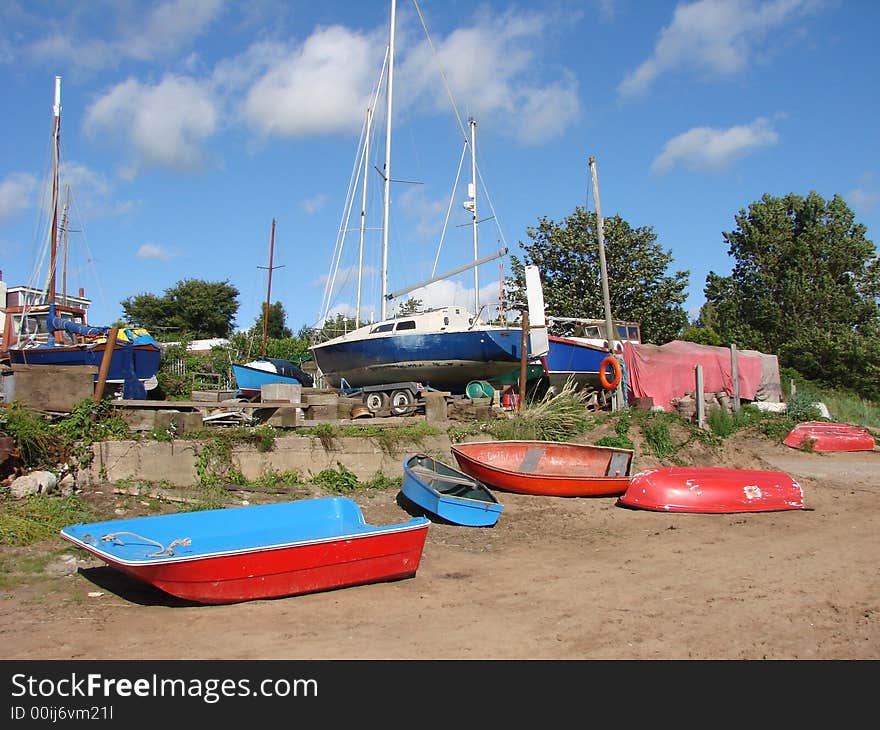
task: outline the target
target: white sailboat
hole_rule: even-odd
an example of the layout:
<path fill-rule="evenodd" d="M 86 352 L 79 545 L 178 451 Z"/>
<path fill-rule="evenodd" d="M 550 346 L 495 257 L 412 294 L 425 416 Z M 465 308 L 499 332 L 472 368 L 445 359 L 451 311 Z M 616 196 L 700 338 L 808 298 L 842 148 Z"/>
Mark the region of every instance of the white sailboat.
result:
<path fill-rule="evenodd" d="M 477 180 L 475 150 L 476 121 L 469 119 L 472 178 L 464 207 L 470 212 L 473 236 L 474 258 L 472 262 L 404 289 L 388 293 L 389 190 L 391 179 L 391 123 L 392 119 L 396 1 L 392 0 L 388 52 L 382 242 L 381 297 L 381 320 L 358 328 L 353 331 L 312 346 L 311 351 L 325 384 L 335 388 L 354 388 L 406 381 L 415 381 L 437 389 L 461 393 L 472 380 L 494 380 L 518 368 L 522 357 L 522 331 L 520 327 L 487 324 L 480 319 L 478 266 L 508 253 L 506 248 L 489 256 L 478 258 Z M 475 312 L 459 305 L 450 305 L 428 311 L 388 317 L 387 302 L 406 293 L 470 269 L 474 270 Z M 543 347 L 532 341 L 526 358 L 538 357 L 546 352 L 546 334 L 542 330 Z M 544 322 L 542 311 L 533 315 L 533 323 Z"/>

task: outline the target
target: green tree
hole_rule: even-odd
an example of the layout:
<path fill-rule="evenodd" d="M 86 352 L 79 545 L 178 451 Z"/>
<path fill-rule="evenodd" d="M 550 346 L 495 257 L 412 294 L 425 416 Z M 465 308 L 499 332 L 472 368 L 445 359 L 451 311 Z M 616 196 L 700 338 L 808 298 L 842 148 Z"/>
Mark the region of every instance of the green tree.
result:
<path fill-rule="evenodd" d="M 339 313 L 332 319 L 327 319 L 323 324 L 320 329 L 311 329 L 310 332 L 314 342 L 323 342 L 357 329 L 355 325 L 355 318 Z M 303 332 L 307 327 L 300 331 L 300 336 L 302 336 Z M 368 323 L 361 322 L 361 327 Z"/>
<path fill-rule="evenodd" d="M 672 261 L 671 253 L 660 246 L 651 227 L 633 228 L 619 216 L 605 218 L 603 228 L 612 318 L 640 322 L 643 341 L 662 344 L 676 338 L 689 322 L 684 306 L 689 271 L 678 271 L 671 275 L 666 273 Z M 579 206 L 559 224 L 544 216 L 536 228 L 527 228 L 527 234 L 533 241 L 529 244 L 519 243 L 525 254 L 522 262 L 515 256 L 511 257 L 513 276 L 505 281 L 506 299 L 512 303 L 525 303 L 524 265 L 535 264 L 541 273 L 546 313 L 561 317 L 605 318 L 596 215 Z"/>
<path fill-rule="evenodd" d="M 277 301 L 269 307 L 267 334 L 267 338 L 283 339 L 292 337 L 292 332 L 286 325 L 286 313 L 281 301 Z M 253 326 L 254 330 L 260 338 L 262 338 L 265 304 L 263 310 L 257 318 Z"/>
<path fill-rule="evenodd" d="M 122 301 L 121 305 L 128 320 L 160 335 L 169 330 L 171 338 L 178 338 L 185 335 L 193 339 L 228 337 L 232 331 L 232 324 L 238 309 L 238 289 L 228 282 L 210 282 L 194 279 L 181 280 L 173 287 L 166 289 L 164 295 L 160 297 L 149 293 L 142 293 Z"/>
<path fill-rule="evenodd" d="M 880 263 L 874 243 L 866 237 L 867 227 L 855 222 L 854 214 L 838 194 L 828 201 L 813 191 L 805 197 L 792 193 L 780 198 L 767 194 L 736 215 L 737 230 L 723 234 L 735 263 L 728 278 L 709 272 L 704 292 L 708 304 L 712 304 L 716 330 L 726 342 L 779 355 L 780 365 L 797 369 L 804 377 L 835 386 L 850 387 L 869 399 L 880 397 Z"/>
<path fill-rule="evenodd" d="M 425 311 L 424 308 L 423 300 L 410 297 L 400 304 L 397 310 L 396 316 L 405 316 Z"/>

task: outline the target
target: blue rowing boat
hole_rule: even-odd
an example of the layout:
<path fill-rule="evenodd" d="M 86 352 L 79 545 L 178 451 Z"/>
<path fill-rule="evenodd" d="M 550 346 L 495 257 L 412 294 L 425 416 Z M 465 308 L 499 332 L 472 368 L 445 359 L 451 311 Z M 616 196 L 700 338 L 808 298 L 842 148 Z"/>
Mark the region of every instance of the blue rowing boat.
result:
<path fill-rule="evenodd" d="M 479 481 L 443 463 L 423 454 L 408 456 L 403 465 L 402 493 L 414 504 L 450 523 L 466 526 L 482 527 L 495 525 L 502 511 L 503 507 L 487 487 Z"/>

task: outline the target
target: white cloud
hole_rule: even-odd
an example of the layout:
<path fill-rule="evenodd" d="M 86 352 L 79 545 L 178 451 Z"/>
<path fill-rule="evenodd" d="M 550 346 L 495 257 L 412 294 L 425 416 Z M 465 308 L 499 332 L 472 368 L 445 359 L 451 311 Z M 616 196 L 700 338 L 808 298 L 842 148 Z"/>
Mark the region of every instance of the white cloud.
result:
<path fill-rule="evenodd" d="M 177 255 L 173 252 L 161 246 L 154 244 L 148 243 L 140 246 L 136 253 L 136 257 L 144 259 L 154 259 L 163 261 L 167 261 Z"/>
<path fill-rule="evenodd" d="M 56 28 L 27 46 L 26 52 L 38 60 L 63 61 L 74 67 L 101 68 L 115 66 L 123 59 L 147 61 L 168 57 L 191 43 L 194 38 L 204 33 L 224 9 L 225 0 L 168 0 L 147 7 L 146 13 L 141 11 L 141 7 L 127 3 L 95 3 L 77 8 L 56 21 Z M 115 36 L 104 38 L 91 37 L 94 28 L 119 28 Z"/>
<path fill-rule="evenodd" d="M 119 137 L 131 150 L 131 175 L 136 174 L 141 168 L 151 166 L 167 167 L 178 170 L 194 170 L 203 163 L 203 156 L 199 147 L 200 143 L 213 134 L 217 125 L 217 112 L 214 101 L 206 88 L 189 77 L 166 76 L 157 86 L 148 86 L 131 78 L 115 86 L 87 110 L 85 121 L 86 130 L 94 136 L 104 132 Z"/>
<path fill-rule="evenodd" d="M 817 6 L 817 0 L 771 0 L 767 3 L 756 0 L 700 0 L 690 3 L 676 5 L 672 22 L 661 31 L 652 55 L 618 85 L 618 93 L 624 97 L 642 94 L 661 74 L 684 68 L 692 68 L 711 75 L 725 76 L 737 73 L 748 65 L 762 42 L 775 32 Z"/>
<path fill-rule="evenodd" d="M 382 46 L 369 37 L 340 26 L 333 26 L 316 30 L 303 44 L 269 67 L 249 90 L 244 103 L 244 113 L 249 123 L 265 135 L 298 136 L 356 131 L 360 128 L 379 66 Z"/>
<path fill-rule="evenodd" d="M 873 190 L 866 190 L 862 188 L 856 188 L 849 192 L 848 197 L 856 207 L 866 210 L 871 210 L 880 204 L 880 192 Z"/>
<path fill-rule="evenodd" d="M 575 74 L 563 69 L 561 79 L 542 78 L 547 72 L 541 68 L 539 51 L 558 18 L 536 13 L 518 13 L 511 11 L 501 15 L 480 14 L 471 26 L 457 29 L 444 38 L 432 38 L 433 48 L 425 41 L 411 48 L 401 63 L 399 73 L 402 103 L 425 106 L 434 111 L 450 109 L 439 65 L 457 103 L 480 122 L 488 121 L 528 144 L 543 141 L 560 133 L 577 118 L 581 110 Z"/>
<path fill-rule="evenodd" d="M 322 208 L 327 203 L 327 196 L 324 194 L 318 194 L 308 199 L 302 200 L 299 205 L 300 205 L 301 209 L 309 215 L 312 215 Z"/>
<path fill-rule="evenodd" d="M 743 156 L 753 149 L 774 144 L 778 141 L 778 134 L 771 128 L 767 119 L 759 118 L 750 124 L 721 129 L 706 127 L 695 127 L 671 139 L 665 144 L 661 153 L 652 164 L 652 171 L 663 172 L 678 164 L 693 170 L 713 170 L 722 168 L 735 158 Z"/>
<path fill-rule="evenodd" d="M 5 179 L 0 181 L 0 221 L 9 218 L 30 206 L 32 201 L 31 197 L 37 186 L 35 177 L 26 173 L 13 173 Z"/>

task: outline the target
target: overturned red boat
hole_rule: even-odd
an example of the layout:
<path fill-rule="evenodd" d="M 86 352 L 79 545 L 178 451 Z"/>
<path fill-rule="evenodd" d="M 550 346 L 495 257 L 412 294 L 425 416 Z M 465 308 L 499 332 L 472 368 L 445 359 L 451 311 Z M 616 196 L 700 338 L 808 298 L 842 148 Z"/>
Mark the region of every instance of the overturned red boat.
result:
<path fill-rule="evenodd" d="M 803 491 L 799 484 L 787 473 L 778 471 L 745 470 L 717 467 L 670 467 L 646 469 L 633 476 L 626 491 L 616 502 L 622 506 L 656 511 L 705 513 L 761 512 L 804 509 Z"/>
<path fill-rule="evenodd" d="M 817 451 L 872 451 L 875 447 L 875 441 L 873 436 L 865 430 L 849 424 L 817 421 L 799 423 L 783 440 L 784 444 L 793 448 Z"/>

